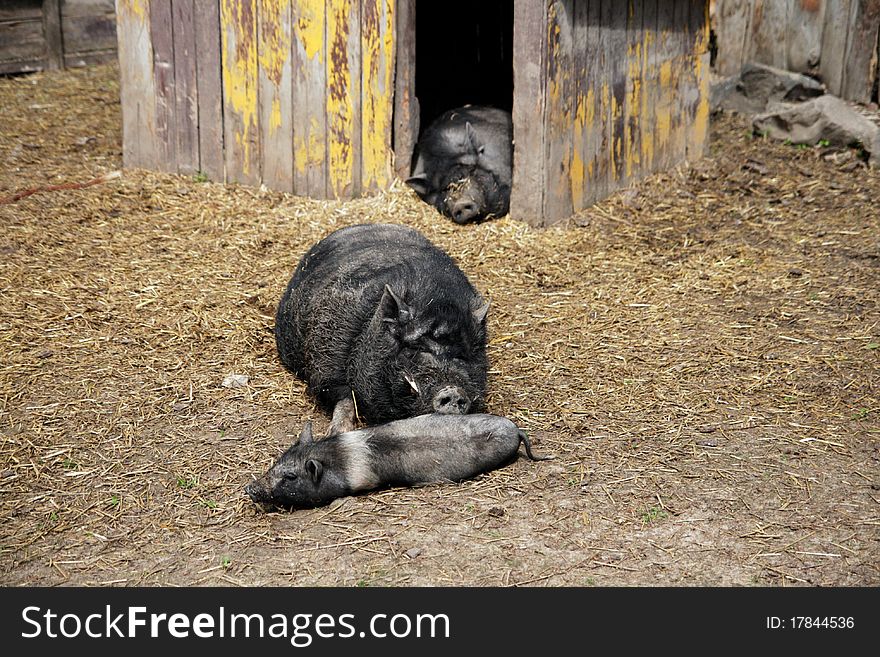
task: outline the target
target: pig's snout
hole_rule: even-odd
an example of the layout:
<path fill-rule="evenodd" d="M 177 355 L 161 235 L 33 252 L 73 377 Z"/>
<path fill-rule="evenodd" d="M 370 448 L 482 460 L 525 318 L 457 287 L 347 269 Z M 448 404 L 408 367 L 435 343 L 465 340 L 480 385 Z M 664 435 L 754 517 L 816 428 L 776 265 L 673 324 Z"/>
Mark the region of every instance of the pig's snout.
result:
<path fill-rule="evenodd" d="M 254 480 L 245 486 L 244 490 L 254 503 L 263 503 L 269 501 L 270 497 L 269 491 L 265 487 L 259 480 Z"/>
<path fill-rule="evenodd" d="M 433 402 L 433 408 L 437 413 L 450 414 L 465 414 L 470 410 L 471 403 L 466 394 L 460 387 L 454 386 L 447 386 L 439 391 L 434 397 Z"/>
<path fill-rule="evenodd" d="M 453 219 L 456 223 L 463 224 L 476 218 L 479 213 L 479 209 L 477 205 L 474 201 L 467 199 L 461 199 L 451 203 L 450 211 Z"/>

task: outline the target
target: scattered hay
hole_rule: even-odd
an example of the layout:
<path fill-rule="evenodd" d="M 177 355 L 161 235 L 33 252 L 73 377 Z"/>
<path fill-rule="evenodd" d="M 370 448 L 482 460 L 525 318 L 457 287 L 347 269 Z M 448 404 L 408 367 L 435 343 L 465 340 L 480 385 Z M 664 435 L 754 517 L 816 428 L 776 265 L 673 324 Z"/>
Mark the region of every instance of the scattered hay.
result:
<path fill-rule="evenodd" d="M 0 370 L 0 571 L 4 584 L 266 584 L 369 585 L 804 584 L 878 584 L 878 311 L 880 251 L 876 213 L 880 175 L 863 167 L 843 171 L 824 149 L 799 149 L 751 137 L 745 125 L 725 116 L 716 121 L 708 160 L 658 176 L 581 213 L 568 226 L 539 231 L 507 218 L 461 227 L 441 217 L 400 182 L 380 197 L 329 203 L 133 169 L 102 185 L 37 194 L 0 207 L 0 338 L 4 355 Z M 490 409 L 527 429 L 537 449 L 558 455 L 552 463 L 519 462 L 461 484 L 388 490 L 297 513 L 262 513 L 241 492 L 249 478 L 264 471 L 310 417 L 321 427 L 329 421 L 277 360 L 272 332 L 274 308 L 301 254 L 315 241 L 341 226 L 382 220 L 414 226 L 451 254 L 490 300 Z M 97 68 L 0 80 L 4 122 L 0 129 L 0 194 L 96 178 L 121 167 L 117 71 Z M 223 386 L 229 375 L 247 376 L 244 386 Z"/>

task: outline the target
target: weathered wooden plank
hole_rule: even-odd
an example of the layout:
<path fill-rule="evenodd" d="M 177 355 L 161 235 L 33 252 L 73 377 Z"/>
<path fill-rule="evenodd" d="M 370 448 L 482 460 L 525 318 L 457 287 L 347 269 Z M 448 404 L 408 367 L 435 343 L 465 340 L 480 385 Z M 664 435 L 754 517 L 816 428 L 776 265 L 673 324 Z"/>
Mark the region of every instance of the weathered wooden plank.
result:
<path fill-rule="evenodd" d="M 820 64 L 820 75 L 829 93 L 840 95 L 843 89 L 844 71 L 846 63 L 851 4 L 854 0 L 838 0 L 834 2 L 830 2 L 826 8 L 822 39 L 822 52 Z"/>
<path fill-rule="evenodd" d="M 616 189 L 626 183 L 625 147 L 626 137 L 625 132 L 627 105 L 627 44 L 626 33 L 629 10 L 629 1 L 619 1 L 613 3 L 608 29 L 610 38 L 607 44 L 610 67 L 608 71 L 611 94 L 610 112 L 611 130 L 610 156 L 612 189 Z"/>
<path fill-rule="evenodd" d="M 197 64 L 196 58 L 195 25 L 196 18 L 193 0 L 174 0 L 172 7 L 173 31 L 173 49 L 175 102 L 174 109 L 175 120 L 174 133 L 177 171 L 182 174 L 192 175 L 199 170 L 198 115 Z"/>
<path fill-rule="evenodd" d="M 606 188 L 602 179 L 606 165 L 606 114 L 602 109 L 603 90 L 605 86 L 602 77 L 606 54 L 601 50 L 600 37 L 605 31 L 601 23 L 602 0 L 590 0 L 586 3 L 586 35 L 585 52 L 586 72 L 584 78 L 586 85 L 586 112 L 584 118 L 584 127 L 585 133 L 583 157 L 585 163 L 587 180 L 585 184 L 584 207 L 600 198 Z"/>
<path fill-rule="evenodd" d="M 789 0 L 789 16 L 787 28 L 788 33 L 787 42 L 787 68 L 793 71 L 810 74 L 818 74 L 821 57 L 822 36 L 825 14 L 826 0 Z"/>
<path fill-rule="evenodd" d="M 173 24 L 171 0 L 150 0 L 150 33 L 153 57 L 152 67 L 154 80 L 155 98 L 155 133 L 157 160 L 155 167 L 162 171 L 177 172 L 175 110 L 175 80 L 173 42 Z"/>
<path fill-rule="evenodd" d="M 289 0 L 259 0 L 258 6 L 259 22 L 258 64 L 259 68 L 259 111 L 262 182 L 272 189 L 289 192 L 293 191 L 293 167 L 292 60 L 291 12 Z"/>
<path fill-rule="evenodd" d="M 590 28 L 589 19 L 590 0 L 575 0 L 572 18 L 573 95 L 574 115 L 571 156 L 570 183 L 573 211 L 577 212 L 587 206 L 588 190 L 588 164 L 591 153 L 588 143 L 592 135 L 592 125 L 588 125 L 588 116 L 595 111 L 590 105 L 594 100 L 589 58 L 595 54 L 590 48 L 588 33 Z"/>
<path fill-rule="evenodd" d="M 687 149 L 687 106 L 692 93 L 693 81 L 693 59 L 686 54 L 691 46 L 689 31 L 689 0 L 675 0 L 673 17 L 672 60 L 672 69 L 673 103 L 671 109 L 671 129 L 668 150 L 670 167 L 685 160 Z"/>
<path fill-rule="evenodd" d="M 114 3 L 110 0 L 67 0 L 61 4 L 61 19 L 63 35 L 63 46 L 65 58 L 70 62 L 79 59 L 85 60 L 97 53 L 116 49 L 116 25 Z"/>
<path fill-rule="evenodd" d="M 43 0 L 43 16 L 42 14 L 44 36 L 46 44 L 46 67 L 50 70 L 56 70 L 64 68 L 64 43 L 62 33 L 61 0 Z"/>
<path fill-rule="evenodd" d="M 254 3 L 237 0 L 221 0 L 221 68 L 223 77 L 224 137 L 226 173 L 227 181 L 256 185 L 260 184 L 261 176 L 260 165 L 261 161 L 258 113 L 257 22 Z"/>
<path fill-rule="evenodd" d="M 361 160 L 362 188 L 364 192 L 375 192 L 387 188 L 393 177 L 390 145 L 392 140 L 394 38 L 394 0 L 362 0 L 362 19 L 361 24 L 362 46 L 362 118 L 361 122 L 362 138 Z"/>
<path fill-rule="evenodd" d="M 691 83 L 689 87 L 689 96 L 686 103 L 686 149 L 685 156 L 689 162 L 702 158 L 705 154 L 708 141 L 709 121 L 709 88 L 710 78 L 709 27 L 708 4 L 705 0 L 690 0 L 688 35 L 690 40 L 688 48 L 691 72 Z"/>
<path fill-rule="evenodd" d="M 419 102 L 415 92 L 416 32 L 415 3 L 404 0 L 397 0 L 396 5 L 396 23 L 394 77 L 395 92 L 394 97 L 394 168 L 397 175 L 403 179 L 409 178 L 412 156 L 419 132 L 419 117 L 420 113 Z"/>
<path fill-rule="evenodd" d="M 360 5 L 349 0 L 327 0 L 327 130 L 328 152 L 328 194 L 333 198 L 350 198 L 360 194 L 360 143 L 361 139 L 360 120 L 360 41 L 359 37 Z"/>
<path fill-rule="evenodd" d="M 847 53 L 844 69 L 841 96 L 849 100 L 864 103 L 870 102 L 877 73 L 877 55 L 878 33 L 880 29 L 880 0 L 855 0 L 852 4 Z"/>
<path fill-rule="evenodd" d="M 514 34 L 513 55 L 514 77 L 514 98 L 512 115 L 515 140 L 513 182 L 511 194 L 511 216 L 534 225 L 542 225 L 544 185 L 544 162 L 542 157 L 535 157 L 536 153 L 544 153 L 544 105 L 546 82 L 546 32 L 547 8 L 546 3 L 532 0 L 514 0 Z"/>
<path fill-rule="evenodd" d="M 590 13 L 596 17 L 598 26 L 595 31 L 591 30 L 590 35 L 595 34 L 595 40 L 599 63 L 594 68 L 597 99 L 597 111 L 595 120 L 598 130 L 596 165 L 594 179 L 596 198 L 605 198 L 614 188 L 612 162 L 613 126 L 612 107 L 612 56 L 609 50 L 612 42 L 612 24 L 613 2 L 609 0 L 601 0 L 595 9 L 591 3 Z"/>
<path fill-rule="evenodd" d="M 195 7 L 198 18 L 195 22 L 196 71 L 197 77 L 199 171 L 212 180 L 225 182 L 225 168 L 221 58 L 220 12 L 218 0 L 195 0 Z"/>
<path fill-rule="evenodd" d="M 572 28 L 573 0 L 550 0 L 546 24 L 546 88 L 544 155 L 546 159 L 543 207 L 544 223 L 552 223 L 572 215 L 572 189 L 571 176 L 573 104 L 574 96 L 572 73 L 573 63 Z"/>
<path fill-rule="evenodd" d="M 150 10 L 149 0 L 119 0 L 117 5 L 123 145 L 123 166 L 153 168 L 157 166 L 157 151 L 155 125 L 155 84 L 153 76 L 153 53 L 151 41 Z"/>
<path fill-rule="evenodd" d="M 645 41 L 645 33 L 643 24 L 644 12 L 644 0 L 629 0 L 626 30 L 627 53 L 626 58 L 626 114 L 624 126 L 624 182 L 627 183 L 635 177 L 641 177 L 641 114 L 643 87 L 643 49 Z"/>
<path fill-rule="evenodd" d="M 115 14 L 115 0 L 64 0 L 61 8 L 63 17 L 90 16 L 96 16 L 100 15 L 111 16 Z"/>
<path fill-rule="evenodd" d="M 787 62 L 788 13 L 789 5 L 788 1 L 772 0 L 754 0 L 751 24 L 751 38 L 748 56 L 751 61 L 755 61 L 779 68 L 785 69 Z"/>
<path fill-rule="evenodd" d="M 324 0 L 300 0 L 291 6 L 294 35 L 293 103 L 294 144 L 294 193 L 320 199 L 327 197 L 327 152 L 325 136 L 326 130 L 326 44 L 325 40 L 326 22 Z"/>
<path fill-rule="evenodd" d="M 752 11 L 752 0 L 716 0 L 716 15 L 715 24 L 718 53 L 715 63 L 715 68 L 718 74 L 724 76 L 738 75 L 742 68 L 749 48 Z"/>
<path fill-rule="evenodd" d="M 36 16 L 29 17 L 25 14 L 20 19 L 14 18 L 0 19 L 0 73 L 13 73 L 40 70 L 46 66 L 45 55 L 46 44 L 43 32 L 42 19 L 38 7 Z M 7 9 L 7 13 L 13 13 Z"/>
<path fill-rule="evenodd" d="M 655 170 L 654 158 L 656 121 L 657 86 L 658 70 L 656 59 L 658 32 L 657 24 L 658 0 L 645 0 L 643 11 L 643 28 L 644 38 L 642 46 L 642 70 L 643 90 L 641 102 L 640 122 L 641 138 L 640 144 L 641 150 L 640 156 L 641 176 L 647 175 Z"/>
<path fill-rule="evenodd" d="M 676 44 L 674 40 L 675 16 L 675 2 L 671 0 L 659 0 L 657 19 L 657 37 L 654 55 L 656 66 L 656 79 L 654 83 L 656 91 L 656 114 L 654 136 L 654 157 L 658 171 L 668 169 L 674 160 L 671 143 L 673 116 L 673 107 L 675 100 L 674 75 L 674 62 L 676 51 Z"/>
<path fill-rule="evenodd" d="M 43 0 L 6 0 L 0 6 L 0 23 L 5 22 L 28 22 L 35 21 L 39 23 L 42 19 L 42 4 Z"/>

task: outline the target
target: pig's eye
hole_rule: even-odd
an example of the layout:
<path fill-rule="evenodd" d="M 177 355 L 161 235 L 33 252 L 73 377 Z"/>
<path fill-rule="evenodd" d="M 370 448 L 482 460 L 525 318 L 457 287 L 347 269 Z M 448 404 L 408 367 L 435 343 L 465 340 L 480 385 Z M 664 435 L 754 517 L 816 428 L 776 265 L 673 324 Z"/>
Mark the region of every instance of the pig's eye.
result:
<path fill-rule="evenodd" d="M 296 480 L 298 477 L 297 473 L 285 473 L 283 477 L 286 480 L 293 481 L 291 480 Z"/>

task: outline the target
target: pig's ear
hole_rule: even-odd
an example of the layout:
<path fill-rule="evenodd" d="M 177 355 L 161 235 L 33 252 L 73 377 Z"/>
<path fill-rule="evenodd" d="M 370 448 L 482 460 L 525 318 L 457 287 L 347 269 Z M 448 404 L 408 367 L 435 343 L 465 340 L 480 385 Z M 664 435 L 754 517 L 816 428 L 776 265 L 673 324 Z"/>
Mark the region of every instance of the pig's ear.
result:
<path fill-rule="evenodd" d="M 382 321 L 394 328 L 409 323 L 412 318 L 412 313 L 410 308 L 386 283 L 383 295 L 380 301 L 378 311 L 382 319 Z"/>
<path fill-rule="evenodd" d="M 427 176 L 423 173 L 418 173 L 406 180 L 406 184 L 412 188 L 423 200 L 430 192 L 430 184 Z"/>
<path fill-rule="evenodd" d="M 483 324 L 486 319 L 490 305 L 489 301 L 484 301 L 481 296 L 477 295 L 471 301 L 471 312 L 477 324 Z"/>
<path fill-rule="evenodd" d="M 471 122 L 466 122 L 466 129 L 467 139 L 472 149 L 478 156 L 483 154 L 485 150 L 485 146 L 470 123 Z"/>
<path fill-rule="evenodd" d="M 318 485 L 321 479 L 323 471 L 323 466 L 321 462 L 314 459 L 308 459 L 304 465 L 306 473 L 308 474 L 313 484 Z"/>
<path fill-rule="evenodd" d="M 312 422 L 308 420 L 304 425 L 299 437 L 298 445 L 307 445 L 313 443 Z"/>

